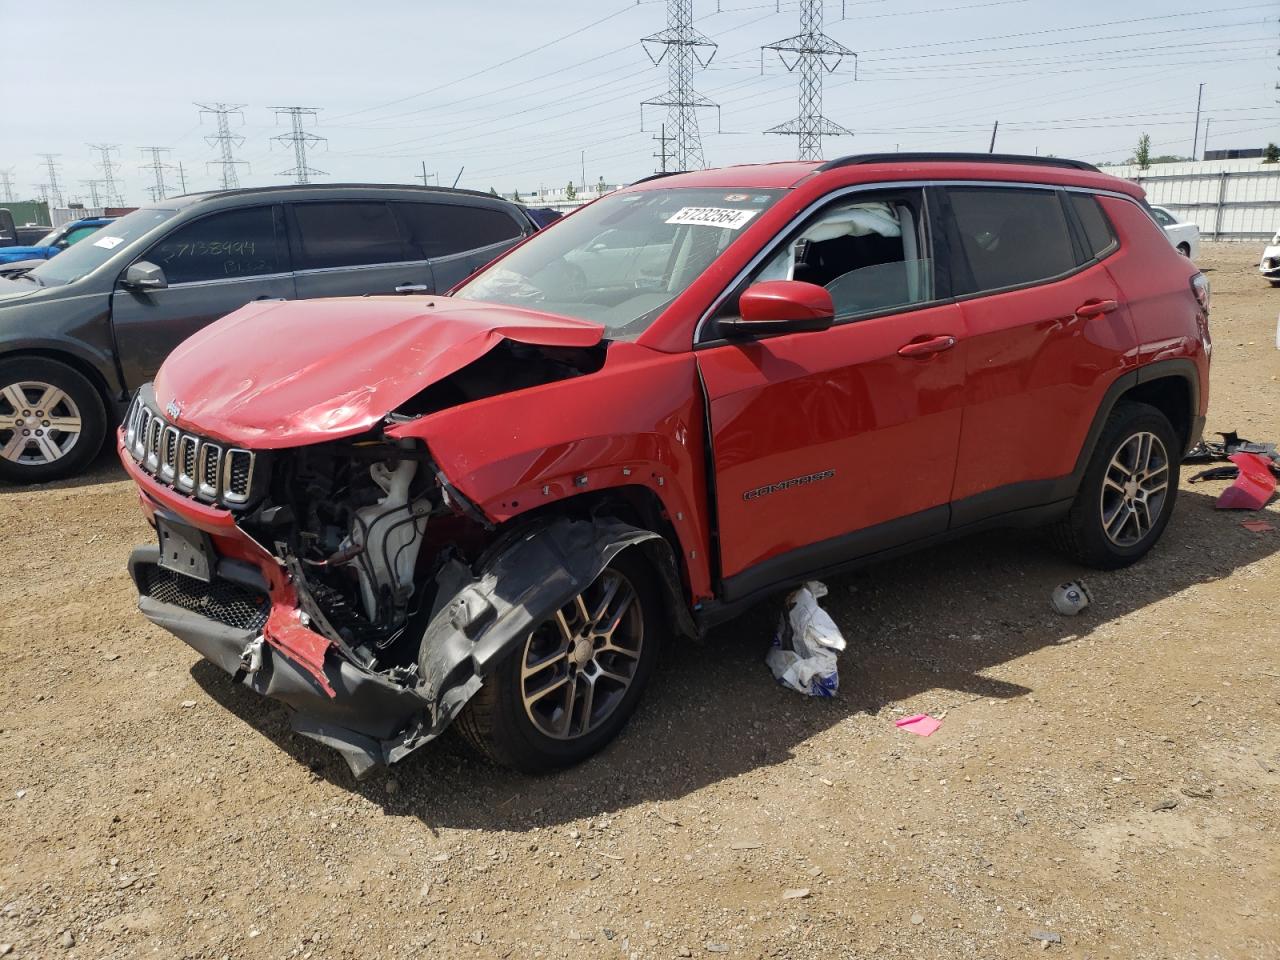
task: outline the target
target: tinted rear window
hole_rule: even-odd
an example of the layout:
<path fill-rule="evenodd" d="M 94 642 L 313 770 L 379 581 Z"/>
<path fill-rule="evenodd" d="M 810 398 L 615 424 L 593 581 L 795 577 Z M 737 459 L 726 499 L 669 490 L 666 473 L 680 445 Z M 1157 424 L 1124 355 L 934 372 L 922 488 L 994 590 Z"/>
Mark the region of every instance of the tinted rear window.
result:
<path fill-rule="evenodd" d="M 293 208 L 298 229 L 300 252 L 297 269 L 312 269 L 399 262 L 406 259 L 396 223 L 385 202 L 345 202 L 298 203 Z"/>
<path fill-rule="evenodd" d="M 1096 197 L 1087 194 L 1070 193 L 1069 198 L 1075 213 L 1084 230 L 1086 247 L 1089 254 L 1094 257 L 1100 257 L 1111 250 L 1116 242 L 1112 229 Z"/>
<path fill-rule="evenodd" d="M 1056 191 L 1043 189 L 957 187 L 948 189 L 962 249 L 972 274 L 972 283 L 966 282 L 961 270 L 956 278 L 957 294 L 994 290 L 1050 279 L 1072 271 L 1077 265 L 1065 213 Z"/>
<path fill-rule="evenodd" d="M 428 259 L 456 254 L 515 239 L 521 235 L 521 228 L 512 217 L 498 210 L 460 204 L 399 202 L 393 204 L 400 219 L 412 256 L 416 258 Z"/>

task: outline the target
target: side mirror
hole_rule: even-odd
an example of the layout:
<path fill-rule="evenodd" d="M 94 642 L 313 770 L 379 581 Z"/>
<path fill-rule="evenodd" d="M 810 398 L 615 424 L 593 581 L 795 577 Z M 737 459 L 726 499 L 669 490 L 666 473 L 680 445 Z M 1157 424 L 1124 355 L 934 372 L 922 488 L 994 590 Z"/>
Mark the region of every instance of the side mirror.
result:
<path fill-rule="evenodd" d="M 828 290 L 815 284 L 791 280 L 776 280 L 756 283 L 746 289 L 739 297 L 739 317 L 719 320 L 719 331 L 728 338 L 741 338 L 795 332 L 826 330 L 832 325 L 835 313 L 833 300 Z"/>
<path fill-rule="evenodd" d="M 129 266 L 126 270 L 122 279 L 122 285 L 129 289 L 137 291 L 164 289 L 169 285 L 162 269 L 157 265 L 144 261 L 139 261 Z"/>

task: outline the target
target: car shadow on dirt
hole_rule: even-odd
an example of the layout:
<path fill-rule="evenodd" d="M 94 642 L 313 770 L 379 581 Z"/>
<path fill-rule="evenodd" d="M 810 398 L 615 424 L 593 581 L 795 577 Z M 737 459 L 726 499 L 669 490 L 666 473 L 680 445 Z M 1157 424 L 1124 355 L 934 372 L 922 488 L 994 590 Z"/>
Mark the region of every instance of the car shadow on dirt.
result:
<path fill-rule="evenodd" d="M 109 440 L 82 473 L 65 479 L 36 484 L 17 484 L 0 481 L 0 499 L 17 494 L 95 486 L 99 484 L 115 482 L 126 480 L 127 476 L 117 457 L 113 439 Z"/>
<path fill-rule="evenodd" d="M 1280 550 L 1280 531 L 1253 533 L 1239 522 L 1258 515 L 1213 511 L 1214 496 L 1184 489 L 1164 541 L 1141 563 L 1114 573 L 1084 570 L 1051 551 L 1040 534 L 1003 531 L 973 537 L 827 581 L 831 592 L 823 603 L 843 630 L 850 646 L 841 659 L 839 695 L 829 700 L 808 699 L 778 687 L 763 662 L 780 604 L 766 603 L 714 631 L 705 641 L 668 649 L 640 708 L 618 740 L 597 757 L 577 767 L 544 777 L 527 777 L 475 760 L 449 737 L 428 745 L 393 769 L 356 783 L 338 755 L 290 731 L 284 709 L 239 687 L 210 663 L 198 660 L 191 673 L 208 694 L 314 772 L 383 806 L 389 815 L 418 817 L 429 827 L 523 830 L 580 820 L 644 802 L 678 799 L 716 782 L 789 760 L 804 741 L 857 715 L 881 715 L 887 728 L 897 705 L 934 713 L 980 699 L 1009 699 L 1034 693 L 1034 689 L 992 674 L 1037 649 L 1074 641 L 1103 625 L 1201 583 L 1210 582 Z M 1049 609 L 1052 587 L 1068 579 L 1085 579 L 1095 599 L 1079 617 L 1062 617 Z M 859 723 L 848 735 L 864 739 L 867 727 Z"/>

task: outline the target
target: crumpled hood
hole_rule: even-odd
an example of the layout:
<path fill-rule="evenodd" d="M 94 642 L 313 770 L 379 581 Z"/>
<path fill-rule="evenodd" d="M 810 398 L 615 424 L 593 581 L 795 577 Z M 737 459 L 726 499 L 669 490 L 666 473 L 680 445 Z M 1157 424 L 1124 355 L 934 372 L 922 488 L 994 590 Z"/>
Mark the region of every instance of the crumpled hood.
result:
<path fill-rule="evenodd" d="M 466 366 L 505 339 L 550 347 L 590 347 L 600 343 L 605 329 L 599 324 L 517 308 L 438 297 L 376 297 L 251 303 L 198 332 L 173 351 L 156 375 L 155 393 L 161 414 L 190 431 L 249 448 L 268 449 L 314 443 L 359 433 L 428 386 Z"/>

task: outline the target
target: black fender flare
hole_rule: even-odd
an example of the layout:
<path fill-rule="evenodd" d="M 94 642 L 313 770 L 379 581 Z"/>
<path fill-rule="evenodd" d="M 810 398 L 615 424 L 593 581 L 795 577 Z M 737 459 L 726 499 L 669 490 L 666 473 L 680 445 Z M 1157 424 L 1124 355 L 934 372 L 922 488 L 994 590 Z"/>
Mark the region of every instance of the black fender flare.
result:
<path fill-rule="evenodd" d="M 454 719 L 499 663 L 539 624 L 592 583 L 622 550 L 644 549 L 663 585 L 676 632 L 690 637 L 697 634 L 681 589 L 673 548 L 661 535 L 606 516 L 580 520 L 562 516 L 536 520 L 499 539 L 474 568 L 454 558 L 444 563 L 436 575 L 436 598 L 421 642 L 417 695 L 430 706 L 417 725 L 396 742 L 383 744 L 386 761 L 392 764 L 436 736 Z"/>
<path fill-rule="evenodd" d="M 1093 455 L 1095 447 L 1107 420 L 1122 397 L 1136 386 L 1165 378 L 1180 378 L 1187 383 L 1190 399 L 1189 422 L 1192 426 L 1188 438 L 1188 448 L 1198 440 L 1200 431 L 1197 425 L 1200 393 L 1199 372 L 1192 359 L 1182 357 L 1153 362 L 1121 375 L 1107 389 L 1091 424 L 1071 475 L 1073 496 Z"/>

